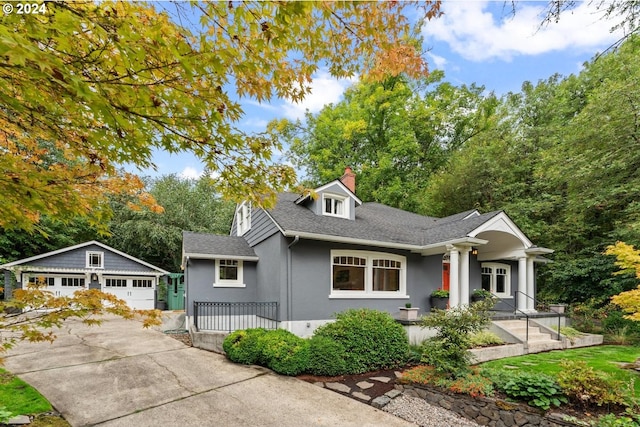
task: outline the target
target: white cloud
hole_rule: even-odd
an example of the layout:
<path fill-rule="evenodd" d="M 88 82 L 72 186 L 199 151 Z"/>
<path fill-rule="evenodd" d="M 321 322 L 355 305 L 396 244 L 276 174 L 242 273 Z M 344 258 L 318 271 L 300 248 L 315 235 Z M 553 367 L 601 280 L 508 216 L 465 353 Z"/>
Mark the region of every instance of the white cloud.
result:
<path fill-rule="evenodd" d="M 199 172 L 194 168 L 190 166 L 187 166 L 180 172 L 179 177 L 185 179 L 197 179 L 201 177 L 203 173 L 202 171 Z"/>
<path fill-rule="evenodd" d="M 319 112 L 325 105 L 338 102 L 345 90 L 355 82 L 358 78 L 346 79 L 337 79 L 332 76 L 328 72 L 324 71 L 313 76 L 313 80 L 311 86 L 311 93 L 306 96 L 302 102 L 298 103 L 288 101 L 282 106 L 284 115 L 290 119 L 296 119 L 303 118 L 306 109 L 313 113 Z"/>
<path fill-rule="evenodd" d="M 438 69 L 440 70 L 444 69 L 447 64 L 447 59 L 441 56 L 428 52 L 427 54 L 430 60 L 429 62 L 430 66 L 432 64 L 434 65 L 429 67 L 432 71 L 434 69 Z"/>
<path fill-rule="evenodd" d="M 559 22 L 540 27 L 542 16 L 546 3 L 532 2 L 516 2 L 516 14 L 512 16 L 504 9 L 502 2 L 478 1 L 459 1 L 443 2 L 444 16 L 424 23 L 423 30 L 426 42 L 433 41 L 442 41 L 447 43 L 452 50 L 466 59 L 479 62 L 491 59 L 499 59 L 507 61 L 518 55 L 537 55 L 554 51 L 593 51 L 609 45 L 621 37 L 621 33 L 613 34 L 609 31 L 614 22 L 602 19 L 602 14 L 596 11 L 595 6 L 592 2 L 579 2 L 577 7 L 562 14 Z"/>

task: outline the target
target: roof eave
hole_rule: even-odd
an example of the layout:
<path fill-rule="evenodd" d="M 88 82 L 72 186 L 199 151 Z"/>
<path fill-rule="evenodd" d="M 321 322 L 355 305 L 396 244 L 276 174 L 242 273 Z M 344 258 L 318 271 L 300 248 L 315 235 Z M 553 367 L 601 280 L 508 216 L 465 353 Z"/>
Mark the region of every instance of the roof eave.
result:
<path fill-rule="evenodd" d="M 184 253 L 183 258 L 183 263 L 187 258 L 198 259 L 207 259 L 211 260 L 220 259 L 230 259 L 248 261 L 255 261 L 255 262 L 259 261 L 259 257 L 257 256 L 240 255 L 224 254 L 215 254 L 193 253 Z"/>
<path fill-rule="evenodd" d="M 428 245 L 416 245 L 394 242 L 388 242 L 329 235 L 290 230 L 286 230 L 283 234 L 287 237 L 297 237 L 310 240 L 314 240 L 370 246 L 407 250 L 424 255 L 433 255 L 446 252 L 448 245 L 470 246 L 487 244 L 487 240 L 469 237 L 464 237 L 436 243 Z"/>

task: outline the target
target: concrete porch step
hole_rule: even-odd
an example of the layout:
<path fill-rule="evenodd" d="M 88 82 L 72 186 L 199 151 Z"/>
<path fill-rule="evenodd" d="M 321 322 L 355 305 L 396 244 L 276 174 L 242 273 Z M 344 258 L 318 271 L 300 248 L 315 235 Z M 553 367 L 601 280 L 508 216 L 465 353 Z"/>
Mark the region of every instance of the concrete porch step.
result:
<path fill-rule="evenodd" d="M 527 337 L 527 320 L 501 320 L 492 322 L 502 329 L 505 330 L 520 341 L 539 344 L 557 342 L 551 335 L 549 332 L 543 331 L 537 326 L 529 325 L 528 330 L 528 340 Z"/>

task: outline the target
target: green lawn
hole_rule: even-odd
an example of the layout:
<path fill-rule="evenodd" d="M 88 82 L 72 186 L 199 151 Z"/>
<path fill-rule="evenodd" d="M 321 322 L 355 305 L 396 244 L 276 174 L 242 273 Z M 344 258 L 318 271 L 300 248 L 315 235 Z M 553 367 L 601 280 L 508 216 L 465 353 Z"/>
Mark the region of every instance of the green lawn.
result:
<path fill-rule="evenodd" d="M 502 359 L 483 363 L 482 367 L 497 369 L 543 373 L 554 376 L 561 371 L 559 363 L 562 359 L 574 361 L 584 361 L 596 371 L 604 372 L 619 380 L 628 383 L 635 378 L 635 390 L 636 396 L 640 396 L 640 374 L 628 369 L 621 369 L 618 364 L 634 362 L 640 355 L 640 346 L 624 346 L 606 345 L 600 346 L 566 350 L 560 350 Z"/>
<path fill-rule="evenodd" d="M 10 412 L 14 415 L 19 415 L 36 414 L 53 410 L 52 406 L 39 392 L 29 385 L 12 374 L 0 368 L 0 407 L 4 406 L 6 410 Z"/>

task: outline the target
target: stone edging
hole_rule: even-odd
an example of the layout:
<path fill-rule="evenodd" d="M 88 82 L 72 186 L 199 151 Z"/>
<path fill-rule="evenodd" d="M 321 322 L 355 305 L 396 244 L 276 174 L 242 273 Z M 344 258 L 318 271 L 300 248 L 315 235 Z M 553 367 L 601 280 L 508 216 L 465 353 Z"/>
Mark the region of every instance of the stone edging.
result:
<path fill-rule="evenodd" d="M 449 410 L 467 419 L 472 420 L 481 425 L 493 427 L 519 426 L 562 427 L 573 427 L 578 425 L 562 419 L 562 414 L 546 413 L 523 404 L 515 403 L 493 398 L 476 398 L 463 394 L 458 394 L 435 388 L 413 385 L 395 384 L 396 388 L 373 400 L 370 404 L 376 408 L 381 409 L 397 397 L 403 394 L 407 396 L 424 399 L 428 404 Z"/>

